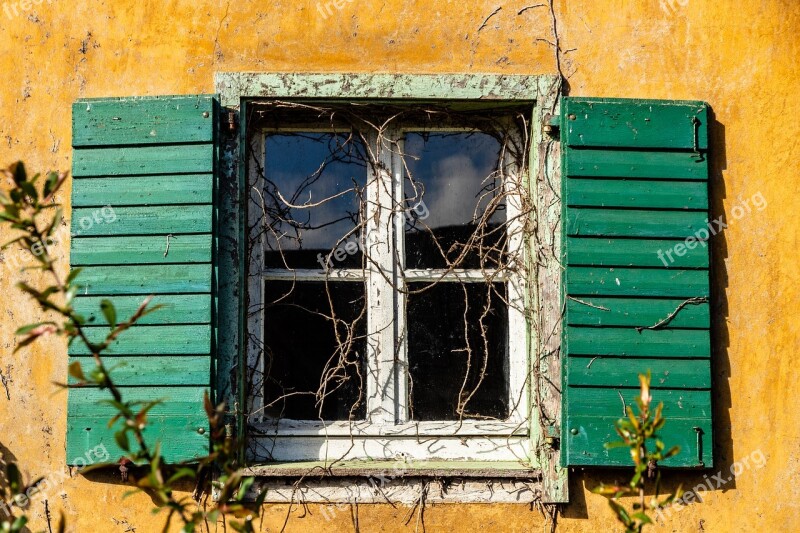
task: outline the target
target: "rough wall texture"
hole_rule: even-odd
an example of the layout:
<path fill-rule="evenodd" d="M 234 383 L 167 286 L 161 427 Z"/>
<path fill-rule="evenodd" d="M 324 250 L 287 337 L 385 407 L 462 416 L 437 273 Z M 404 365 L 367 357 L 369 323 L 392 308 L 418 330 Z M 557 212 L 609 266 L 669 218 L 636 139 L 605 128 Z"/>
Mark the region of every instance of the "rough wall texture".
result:
<path fill-rule="evenodd" d="M 718 467 L 726 480 L 733 464 L 762 451 L 767 462 L 763 468 L 736 468 L 737 476 L 669 519 L 662 531 L 791 531 L 800 529 L 800 418 L 794 404 L 800 397 L 793 357 L 799 346 L 797 315 L 800 273 L 795 263 L 798 239 L 796 199 L 800 189 L 797 173 L 800 101 L 796 88 L 800 82 L 800 9 L 795 0 L 743 2 L 698 0 L 555 0 L 562 69 L 573 95 L 707 100 L 720 123 L 714 129 L 714 216 L 726 214 L 731 226 L 714 240 L 717 338 L 715 360 Z M 315 0 L 228 1 L 190 0 L 27 1 L 0 4 L 0 69 L 5 76 L 0 91 L 0 161 L 3 165 L 23 157 L 33 169 L 70 168 L 70 102 L 79 97 L 170 94 L 213 92 L 213 72 L 231 70 L 347 72 L 430 72 L 555 73 L 553 24 L 548 7 L 526 0 L 341 0 L 323 16 Z M 0 368 L 8 378 L 8 400 L 0 389 L 0 442 L 33 476 L 63 471 L 66 396 L 52 385 L 66 380 L 65 347 L 54 341 L 12 356 L 15 325 L 35 321 L 37 313 L 13 287 L 16 275 L 6 253 L 0 266 Z M 76 531 L 156 531 L 162 519 L 150 515 L 150 500 L 142 495 L 122 500 L 125 489 L 109 476 L 68 479 L 47 497 L 54 514 L 62 507 Z M 479 506 L 428 507 L 424 519 L 428 531 L 541 531 L 543 516 L 525 506 Z M 612 528 L 612 517 L 603 499 L 587 491 L 601 480 L 612 481 L 618 473 L 571 474 L 572 501 L 559 521 L 559 531 L 602 531 Z M 362 531 L 405 531 L 416 527 L 416 516 L 406 524 L 407 509 L 364 505 L 357 511 Z M 352 530 L 351 512 L 339 512 L 331 522 L 313 507 L 291 511 L 287 531 Z M 265 513 L 264 530 L 280 529 L 288 510 L 273 506 Z M 736 218 L 736 207 L 760 193 L 769 205 Z M 691 487 L 705 481 L 700 475 L 671 474 L 667 483 Z M 39 499 L 33 505 L 34 530 L 44 528 L 44 504 Z"/>

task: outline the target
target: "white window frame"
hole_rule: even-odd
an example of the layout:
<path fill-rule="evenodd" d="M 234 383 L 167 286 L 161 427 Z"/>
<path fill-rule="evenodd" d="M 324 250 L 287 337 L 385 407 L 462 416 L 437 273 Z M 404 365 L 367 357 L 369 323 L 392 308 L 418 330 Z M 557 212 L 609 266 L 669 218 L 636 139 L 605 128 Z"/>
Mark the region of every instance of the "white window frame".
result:
<path fill-rule="evenodd" d="M 502 421 L 465 419 L 460 421 L 408 421 L 406 344 L 399 332 L 405 331 L 405 297 L 392 286 L 403 288 L 405 282 L 443 280 L 473 280 L 484 283 L 496 275 L 493 270 L 459 270 L 446 273 L 440 269 L 404 269 L 403 229 L 403 202 L 404 167 L 402 163 L 403 137 L 406 132 L 439 132 L 476 131 L 468 128 L 420 127 L 405 124 L 390 127 L 384 133 L 384 146 L 378 146 L 377 134 L 364 132 L 370 145 L 376 148 L 384 170 L 375 171 L 372 165 L 367 166 L 366 247 L 374 260 L 364 269 L 267 269 L 263 267 L 264 240 L 250 254 L 248 287 L 252 312 L 248 312 L 248 367 L 260 369 L 263 376 L 264 284 L 265 280 L 310 281 L 334 280 L 366 282 L 368 342 L 366 384 L 367 418 L 363 421 L 269 420 L 258 415 L 263 409 L 263 387 L 258 387 L 252 398 L 249 439 L 257 441 L 255 449 L 269 451 L 250 458 L 255 461 L 300 461 L 383 460 L 404 457 L 409 460 L 514 461 L 531 462 L 529 415 L 530 395 L 525 311 L 525 281 L 513 264 L 522 260 L 524 252 L 524 222 L 520 216 L 523 201 L 518 192 L 526 181 L 524 162 L 521 169 L 509 154 L 502 165 L 506 202 L 508 271 L 500 273 L 496 279 L 506 284 L 508 308 L 509 419 Z M 265 139 L 270 133 L 305 132 L 333 132 L 329 129 L 290 126 L 260 131 L 258 143 L 258 161 L 253 163 L 248 171 L 250 191 L 263 190 L 264 182 L 258 168 L 264 169 Z M 255 230 L 249 242 L 254 242 L 263 211 L 256 204 L 249 209 L 249 226 Z M 391 303 L 380 295 L 392 294 Z"/>

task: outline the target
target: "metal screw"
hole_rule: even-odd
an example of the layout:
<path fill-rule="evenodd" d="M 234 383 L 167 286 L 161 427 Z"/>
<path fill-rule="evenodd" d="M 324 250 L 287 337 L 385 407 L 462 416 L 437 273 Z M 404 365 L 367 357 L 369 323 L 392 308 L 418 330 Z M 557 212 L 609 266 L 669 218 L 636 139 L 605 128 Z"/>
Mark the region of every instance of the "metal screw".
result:
<path fill-rule="evenodd" d="M 576 115 L 574 114 L 569 114 L 568 116 L 569 120 L 574 120 L 572 121 L 576 120 Z"/>
<path fill-rule="evenodd" d="M 203 435 L 205 432 L 206 431 L 205 428 L 201 427 L 197 429 L 197 433 L 201 435 Z"/>
<path fill-rule="evenodd" d="M 572 435 L 577 435 L 579 434 L 579 430 L 576 428 L 574 428 L 570 430 L 570 431 Z"/>
<path fill-rule="evenodd" d="M 205 118 L 209 118 L 209 112 L 205 111 L 207 112 L 203 112 L 203 117 Z"/>

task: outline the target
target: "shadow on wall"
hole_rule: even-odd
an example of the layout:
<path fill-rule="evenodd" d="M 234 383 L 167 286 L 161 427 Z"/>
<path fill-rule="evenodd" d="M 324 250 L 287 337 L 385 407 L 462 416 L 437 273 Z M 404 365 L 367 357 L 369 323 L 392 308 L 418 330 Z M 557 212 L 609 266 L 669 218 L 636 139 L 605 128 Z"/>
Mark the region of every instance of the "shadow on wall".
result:
<path fill-rule="evenodd" d="M 662 495 L 670 493 L 682 485 L 684 492 L 695 494 L 684 499 L 686 505 L 702 505 L 702 494 L 707 491 L 725 491 L 736 488 L 736 477 L 754 468 L 761 468 L 766 460 L 761 450 L 746 450 L 740 454 L 740 462 L 734 462 L 734 444 L 731 437 L 731 423 L 730 412 L 732 400 L 729 382 L 731 373 L 731 366 L 729 357 L 728 304 L 727 296 L 728 278 L 725 261 L 729 255 L 724 227 L 711 240 L 711 311 L 712 343 L 712 398 L 715 463 L 711 469 L 697 470 L 662 470 Z M 725 135 L 725 126 L 716 120 L 714 112 L 709 109 L 709 176 L 710 220 L 729 219 L 725 211 L 724 200 L 727 196 L 723 175 L 727 167 Z M 570 478 L 570 503 L 564 509 L 563 516 L 567 518 L 588 519 L 586 494 L 601 483 L 624 483 L 629 480 L 632 469 L 596 469 L 576 468 Z M 670 512 L 663 512 L 666 518 L 679 511 L 679 507 Z M 657 390 L 653 397 L 658 401 Z"/>

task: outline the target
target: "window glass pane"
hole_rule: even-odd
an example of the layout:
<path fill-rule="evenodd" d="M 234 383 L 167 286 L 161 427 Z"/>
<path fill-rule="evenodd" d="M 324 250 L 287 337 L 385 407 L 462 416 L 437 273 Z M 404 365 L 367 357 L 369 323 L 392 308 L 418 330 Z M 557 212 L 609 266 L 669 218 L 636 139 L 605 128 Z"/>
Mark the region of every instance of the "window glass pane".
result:
<path fill-rule="evenodd" d="M 265 383 L 266 415 L 271 418 L 284 418 L 300 420 L 354 420 L 366 418 L 366 405 L 364 396 L 366 336 L 365 285 L 360 282 L 303 282 L 265 281 L 265 328 Z"/>
<path fill-rule="evenodd" d="M 434 285 L 423 283 L 409 283 L 409 293 L 430 287 L 419 294 L 409 294 L 407 302 L 408 356 L 410 371 L 410 391 L 411 419 L 416 420 L 453 420 L 475 418 L 507 419 L 509 415 L 509 389 L 507 314 L 504 284 L 440 282 Z"/>
<path fill-rule="evenodd" d="M 265 267 L 321 269 L 327 263 L 329 268 L 358 268 L 362 265 L 360 232 L 352 230 L 359 226 L 359 213 L 367 172 L 363 147 L 359 140 L 347 134 L 317 133 L 267 134 L 265 145 L 265 188 L 263 202 L 266 206 L 266 238 Z M 258 197 L 255 202 L 260 206 L 262 201 Z"/>
<path fill-rule="evenodd" d="M 408 172 L 403 184 L 406 203 L 405 246 L 407 268 L 446 268 L 449 262 L 456 268 L 496 268 L 500 260 L 505 240 L 504 223 L 506 219 L 505 199 L 502 193 L 502 180 L 498 172 L 501 144 L 494 136 L 481 132 L 436 133 L 406 133 L 404 146 L 405 162 Z"/>

